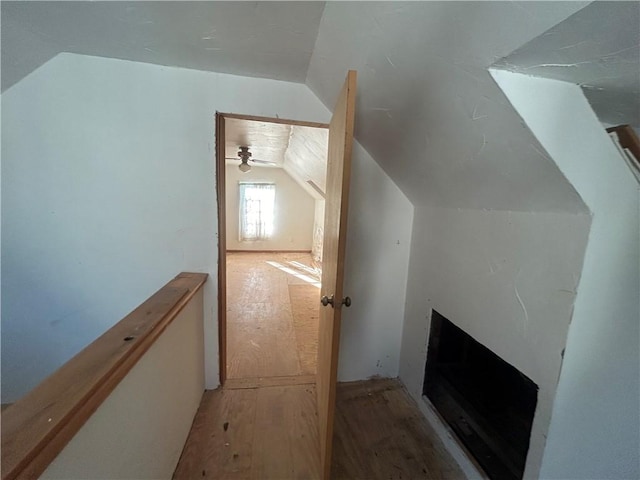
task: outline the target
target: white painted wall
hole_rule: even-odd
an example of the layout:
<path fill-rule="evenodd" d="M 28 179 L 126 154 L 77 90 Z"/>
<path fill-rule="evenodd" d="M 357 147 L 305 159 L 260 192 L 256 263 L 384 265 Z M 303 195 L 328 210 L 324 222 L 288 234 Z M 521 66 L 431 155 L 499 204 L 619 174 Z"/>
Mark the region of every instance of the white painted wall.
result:
<path fill-rule="evenodd" d="M 305 85 L 61 53 L 2 94 L 2 402 L 10 402 L 18 398 L 181 271 L 202 271 L 211 274 L 205 288 L 205 355 L 207 388 L 218 385 L 217 317 L 216 312 L 217 277 L 214 113 L 221 111 L 328 123 L 331 114 Z M 378 373 L 396 375 L 411 222 L 411 205 L 371 158 L 358 146 L 355 151 L 346 279 L 354 304 L 346 315 L 342 349 L 341 378 L 361 378 Z M 375 365 L 387 357 L 396 357 L 383 372 Z"/>
<path fill-rule="evenodd" d="M 395 378 L 398 374 L 400 348 L 413 216 L 413 207 L 407 198 L 359 144 L 355 142 L 353 150 L 344 291 L 352 300 L 352 306 L 343 309 L 338 377 L 339 382 L 362 379 L 375 375 Z"/>
<path fill-rule="evenodd" d="M 305 86 L 291 83 L 211 73 L 71 54 L 60 54 L 2 94 L 2 301 L 2 402 L 13 402 L 181 271 L 202 271 L 211 274 L 205 287 L 206 385 L 214 388 L 218 383 L 217 325 L 216 312 L 217 281 L 214 114 L 219 111 L 326 122 L 329 113 Z"/>
<path fill-rule="evenodd" d="M 562 353 L 572 313 L 576 287 L 579 279 L 590 222 L 589 215 L 470 210 L 423 207 L 416 210 L 414 222 L 400 369 L 400 377 L 418 403 L 423 403 L 421 398 L 431 309 L 436 310 L 533 380 L 539 386 L 538 403 L 535 415 L 525 473 L 525 478 L 536 478 L 539 470 L 559 373 L 562 363 Z"/>
<path fill-rule="evenodd" d="M 588 478 L 640 478 L 640 300 L 640 245 L 638 184 L 595 116 L 579 87 L 575 85 L 496 70 L 492 74 L 522 118 L 593 212 L 593 219 L 555 402 L 541 473 L 541 478 Z"/>
<path fill-rule="evenodd" d="M 200 290 L 80 429 L 39 478 L 46 479 L 151 479 L 172 478 L 204 391 L 203 310 L 203 292 Z"/>
<path fill-rule="evenodd" d="M 323 250 L 324 232 L 324 223 L 325 203 L 325 199 L 316 199 L 315 203 L 314 214 L 313 239 L 312 240 L 312 256 L 314 261 L 321 262 Z"/>
<path fill-rule="evenodd" d="M 262 168 L 253 166 L 249 172 L 243 173 L 237 167 L 237 163 L 227 163 L 226 168 L 226 202 L 227 250 L 300 250 L 311 251 L 312 241 L 315 204 L 315 200 L 294 180 L 282 168 Z M 263 182 L 275 184 L 275 212 L 273 236 L 268 240 L 241 242 L 239 238 L 239 184 L 241 182 Z"/>

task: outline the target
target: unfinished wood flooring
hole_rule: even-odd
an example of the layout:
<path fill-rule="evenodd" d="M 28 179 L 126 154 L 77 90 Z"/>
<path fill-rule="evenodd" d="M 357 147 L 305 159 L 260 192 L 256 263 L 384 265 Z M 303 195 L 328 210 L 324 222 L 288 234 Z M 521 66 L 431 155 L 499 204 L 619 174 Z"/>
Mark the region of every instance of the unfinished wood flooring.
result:
<path fill-rule="evenodd" d="M 315 393 L 314 384 L 305 385 L 263 386 L 252 388 L 225 388 L 205 393 L 174 475 L 174 479 L 191 479 L 198 478 L 282 480 L 319 478 L 319 459 Z M 397 380 L 380 379 L 338 384 L 332 479 L 461 479 L 465 477 L 424 419 L 416 406 Z"/>
<path fill-rule="evenodd" d="M 227 379 L 312 375 L 316 373 L 319 300 L 319 279 L 311 267 L 311 255 L 306 253 L 256 253 L 248 252 L 234 253 L 228 252 L 227 260 Z"/>
<path fill-rule="evenodd" d="M 334 432 L 334 448 L 331 479 L 435 479 L 442 480 L 466 478 L 401 384 L 396 379 L 380 379 L 338 384 Z"/>
<path fill-rule="evenodd" d="M 210 478 L 221 479 L 319 479 L 319 464 L 315 388 L 314 384 L 231 389 L 227 387 L 205 393 L 174 475 L 175 479 Z"/>

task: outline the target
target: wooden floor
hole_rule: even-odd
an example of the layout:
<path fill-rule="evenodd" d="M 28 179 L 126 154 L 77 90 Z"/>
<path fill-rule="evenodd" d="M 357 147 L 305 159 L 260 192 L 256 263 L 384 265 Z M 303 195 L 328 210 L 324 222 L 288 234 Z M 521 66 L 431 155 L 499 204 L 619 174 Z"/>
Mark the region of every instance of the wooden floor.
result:
<path fill-rule="evenodd" d="M 401 384 L 396 379 L 379 379 L 338 384 L 334 437 L 334 448 L 331 479 L 462 479 L 466 478 Z"/>
<path fill-rule="evenodd" d="M 311 255 L 307 253 L 227 253 L 227 379 L 312 375 L 316 372 L 320 286 L 318 275 L 311 267 Z"/>
<path fill-rule="evenodd" d="M 319 278 L 313 274 L 310 254 L 277 253 L 227 253 L 227 380 L 224 388 L 205 392 L 174 475 L 176 479 L 212 478 L 221 479 L 315 479 L 320 477 L 320 470 L 315 383 L 319 298 Z M 397 380 L 379 379 L 338 385 L 332 479 L 455 479 L 464 477 Z"/>
<path fill-rule="evenodd" d="M 214 478 L 225 479 L 314 479 L 319 477 L 318 443 L 315 396 L 315 387 L 311 384 L 279 386 L 258 386 L 251 388 L 225 388 L 205 393 L 174 475 L 174 479 Z M 397 380 L 379 379 L 338 384 L 332 479 L 460 479 L 465 478 Z"/>
<path fill-rule="evenodd" d="M 177 479 L 211 478 L 218 479 L 308 479 L 318 478 L 319 464 L 315 393 L 315 385 L 276 386 L 235 389 L 225 388 L 205 392 L 180 460 L 173 476 Z"/>

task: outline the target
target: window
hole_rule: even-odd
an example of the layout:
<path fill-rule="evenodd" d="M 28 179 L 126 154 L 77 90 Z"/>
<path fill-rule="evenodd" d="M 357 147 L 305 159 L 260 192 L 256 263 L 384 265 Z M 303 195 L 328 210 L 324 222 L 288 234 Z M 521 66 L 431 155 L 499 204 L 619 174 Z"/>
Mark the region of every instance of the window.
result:
<path fill-rule="evenodd" d="M 274 216 L 275 190 L 275 185 L 271 184 L 257 183 L 239 183 L 240 199 L 240 216 L 239 241 L 246 241 L 265 240 L 270 238 L 273 232 Z"/>

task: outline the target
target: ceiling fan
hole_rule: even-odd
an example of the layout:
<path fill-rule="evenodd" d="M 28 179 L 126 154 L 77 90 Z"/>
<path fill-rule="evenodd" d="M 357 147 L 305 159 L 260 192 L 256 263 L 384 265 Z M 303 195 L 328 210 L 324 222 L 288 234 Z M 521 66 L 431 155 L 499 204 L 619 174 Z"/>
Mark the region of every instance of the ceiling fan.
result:
<path fill-rule="evenodd" d="M 241 162 L 239 165 L 239 169 L 243 172 L 247 172 L 251 170 L 251 167 L 248 162 L 250 160 L 255 163 L 270 165 L 278 165 L 274 162 L 251 158 L 252 154 L 249 150 L 249 146 L 239 146 L 240 149 L 237 154 Z M 236 160 L 236 158 L 225 158 L 228 160 Z"/>

